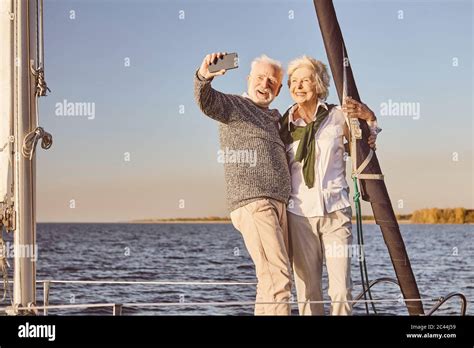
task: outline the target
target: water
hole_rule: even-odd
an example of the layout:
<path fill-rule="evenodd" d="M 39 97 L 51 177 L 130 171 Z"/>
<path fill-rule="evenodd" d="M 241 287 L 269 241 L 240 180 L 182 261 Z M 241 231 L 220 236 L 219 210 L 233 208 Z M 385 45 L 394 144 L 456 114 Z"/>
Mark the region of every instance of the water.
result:
<path fill-rule="evenodd" d="M 68 224 L 39 224 L 37 231 L 39 258 L 37 265 L 37 279 L 80 280 L 129 280 L 255 282 L 254 268 L 240 235 L 230 224 Z M 400 226 L 420 290 L 423 298 L 436 298 L 457 290 L 464 293 L 470 302 L 474 297 L 474 246 L 472 225 L 406 225 Z M 243 285 L 236 286 L 114 285 L 51 284 L 50 304 L 158 302 L 181 302 L 254 301 L 255 286 Z M 364 227 L 368 270 L 370 279 L 395 276 L 389 257 L 378 226 L 367 223 Z M 177 307 L 141 308 L 123 308 L 123 315 L 253 315 L 253 306 L 181 306 Z M 374 287 L 373 294 L 374 298 L 397 299 L 400 295 L 398 288 L 391 284 L 380 284 Z M 406 307 L 395 301 L 376 305 L 381 314 L 407 315 Z M 50 314 L 111 314 L 111 308 L 106 309 L 50 310 Z M 460 302 L 453 298 L 438 314 L 455 315 L 459 313 Z M 354 283 L 354 296 L 361 291 L 360 278 L 357 260 L 353 259 L 352 276 Z M 359 304 L 354 310 L 354 314 L 364 314 L 364 304 Z M 42 304 L 43 294 L 41 284 L 38 288 L 38 303 Z M 324 292 L 327 300 L 327 278 L 324 277 Z M 472 315 L 474 311 L 468 303 L 468 314 Z M 425 309 L 431 307 L 434 302 L 426 302 Z M 11 241 L 11 235 L 5 239 Z"/>

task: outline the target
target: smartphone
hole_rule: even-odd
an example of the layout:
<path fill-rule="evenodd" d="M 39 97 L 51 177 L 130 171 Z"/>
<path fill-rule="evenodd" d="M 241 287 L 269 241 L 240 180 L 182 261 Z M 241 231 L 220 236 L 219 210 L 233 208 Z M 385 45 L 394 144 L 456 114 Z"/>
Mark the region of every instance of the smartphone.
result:
<path fill-rule="evenodd" d="M 238 54 L 236 53 L 230 53 L 225 55 L 221 58 L 217 58 L 217 62 L 212 62 L 209 66 L 209 72 L 213 73 L 219 71 L 223 69 L 228 70 L 238 68 Z"/>

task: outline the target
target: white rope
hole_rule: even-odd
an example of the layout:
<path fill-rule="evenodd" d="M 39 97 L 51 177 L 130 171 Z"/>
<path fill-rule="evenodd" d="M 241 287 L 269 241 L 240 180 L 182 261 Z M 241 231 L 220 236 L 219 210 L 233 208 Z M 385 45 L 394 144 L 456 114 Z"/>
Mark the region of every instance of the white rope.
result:
<path fill-rule="evenodd" d="M 255 285 L 258 283 L 252 282 L 211 282 L 177 281 L 120 281 L 108 280 L 104 281 L 84 280 L 37 280 L 36 283 L 43 283 L 47 282 L 51 283 L 78 284 L 102 284 L 133 285 L 138 284 L 145 285 L 149 284 L 158 285 L 203 285 L 207 286 L 211 285 L 216 286 L 221 285 L 225 286 L 246 285 Z"/>
<path fill-rule="evenodd" d="M 11 298 L 8 275 L 8 269 L 10 266 L 7 259 L 6 245 L 3 239 L 3 226 L 0 222 L 0 273 L 2 278 L 3 284 L 3 295 L 1 300 L 0 301 L 4 301 L 6 298 L 8 294 L 11 300 Z"/>
<path fill-rule="evenodd" d="M 31 161 L 37 145 L 37 141 L 41 139 L 41 147 L 44 149 L 49 149 L 52 144 L 52 135 L 44 130 L 42 127 L 36 127 L 34 131 L 29 132 L 25 137 L 23 142 L 22 151 L 23 156 Z"/>
<path fill-rule="evenodd" d="M 116 305 L 115 303 L 100 303 L 96 304 L 81 304 L 61 305 L 57 305 L 39 306 L 19 307 L 15 307 L 15 309 L 20 310 L 26 310 L 47 309 L 60 309 L 65 308 L 63 309 L 72 308 L 87 308 L 108 307 L 112 307 Z M 0 308 L 0 312 L 6 312 L 10 310 L 11 310 L 11 308 L 7 308 L 3 307 L 4 308 Z"/>
<path fill-rule="evenodd" d="M 41 138 L 41 147 L 48 150 L 51 146 L 53 141 L 52 135 L 39 126 L 39 105 L 38 98 L 47 95 L 47 91 L 50 91 L 44 77 L 44 57 L 43 26 L 43 15 L 42 11 L 43 7 L 43 0 L 36 0 L 36 55 L 35 60 L 31 62 L 30 71 L 35 79 L 35 111 L 36 121 L 34 125 L 35 129 L 26 135 L 23 141 L 22 152 L 23 156 L 31 161 L 36 148 L 37 143 Z M 36 68 L 34 65 L 36 60 Z"/>
<path fill-rule="evenodd" d="M 149 303 L 125 303 L 121 305 L 124 307 L 142 307 L 165 306 L 206 306 L 208 305 L 213 306 L 230 305 L 228 306 L 245 305 L 254 305 L 287 304 L 314 304 L 348 303 L 371 302 L 401 302 L 399 298 L 395 299 L 365 300 L 354 301 L 356 300 L 342 301 L 333 301 L 329 300 L 315 301 L 293 301 L 271 302 L 238 301 L 228 302 L 171 302 Z M 439 299 L 408 299 L 403 301 L 417 302 L 426 301 L 430 301 L 435 302 Z"/>
<path fill-rule="evenodd" d="M 40 68 L 44 68 L 44 45 L 43 22 L 43 0 L 37 0 L 36 13 L 37 11 L 37 51 L 38 67 Z"/>
<path fill-rule="evenodd" d="M 360 164 L 359 168 L 353 167 L 352 177 L 356 177 L 360 179 L 379 180 L 384 180 L 384 175 L 382 174 L 362 174 L 362 172 L 367 166 L 370 162 L 375 152 L 371 149 L 369 149 L 369 153 L 362 163 Z M 355 150 L 355 144 L 354 146 L 354 152 Z"/>
<path fill-rule="evenodd" d="M 145 303 L 106 303 L 59 305 L 36 306 L 24 307 L 17 307 L 16 310 L 31 310 L 54 309 L 93 308 L 104 307 L 113 307 L 119 305 L 123 307 L 152 307 L 187 306 L 247 306 L 253 306 L 257 304 L 283 304 L 316 303 L 320 304 L 341 303 L 368 302 L 402 302 L 398 297 L 394 299 L 365 300 L 333 301 L 328 300 L 318 301 L 293 301 L 271 302 L 240 301 L 220 302 L 167 302 Z M 435 302 L 440 299 L 424 299 L 404 299 L 403 302 L 416 302 L 428 301 Z M 6 312 L 8 308 L 0 308 L 0 312 Z"/>

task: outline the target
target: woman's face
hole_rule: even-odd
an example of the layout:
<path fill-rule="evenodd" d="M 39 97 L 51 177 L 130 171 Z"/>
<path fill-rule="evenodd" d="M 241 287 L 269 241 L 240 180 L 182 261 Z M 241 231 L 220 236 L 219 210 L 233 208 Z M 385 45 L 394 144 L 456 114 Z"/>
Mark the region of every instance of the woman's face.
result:
<path fill-rule="evenodd" d="M 317 101 L 317 97 L 316 84 L 314 80 L 313 71 L 306 67 L 301 67 L 296 69 L 291 76 L 289 83 L 289 87 L 291 96 L 294 101 L 299 104 L 304 104 Z"/>

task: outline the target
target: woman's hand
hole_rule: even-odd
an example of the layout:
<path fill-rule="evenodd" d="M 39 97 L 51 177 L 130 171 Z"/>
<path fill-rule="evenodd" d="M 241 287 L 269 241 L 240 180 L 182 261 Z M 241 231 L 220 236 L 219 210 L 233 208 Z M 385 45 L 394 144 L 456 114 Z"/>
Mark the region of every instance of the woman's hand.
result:
<path fill-rule="evenodd" d="M 376 142 L 377 136 L 372 134 L 371 134 L 368 139 L 368 142 L 369 146 L 372 150 L 376 150 Z"/>
<path fill-rule="evenodd" d="M 342 111 L 352 118 L 358 118 L 367 121 L 375 121 L 376 119 L 375 115 L 371 109 L 365 104 L 359 102 L 355 100 L 350 97 L 346 97 L 342 106 Z"/>
<path fill-rule="evenodd" d="M 371 122 L 376 121 L 376 118 L 372 110 L 365 104 L 358 102 L 350 97 L 346 97 L 342 109 L 349 117 L 362 119 Z M 371 134 L 368 138 L 368 144 L 372 150 L 376 150 L 376 144 L 377 134 Z"/>

